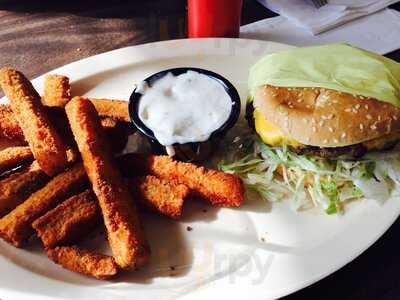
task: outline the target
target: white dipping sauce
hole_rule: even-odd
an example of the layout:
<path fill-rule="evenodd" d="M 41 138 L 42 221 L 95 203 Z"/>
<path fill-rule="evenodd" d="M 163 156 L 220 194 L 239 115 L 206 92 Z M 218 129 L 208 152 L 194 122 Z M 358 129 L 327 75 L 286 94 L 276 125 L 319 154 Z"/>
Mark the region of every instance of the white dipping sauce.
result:
<path fill-rule="evenodd" d="M 230 97 L 221 84 L 215 80 L 207 76 L 194 71 L 189 71 L 178 76 L 169 73 L 154 83 L 152 87 L 142 84 L 138 91 L 143 95 L 140 100 L 139 107 L 139 118 L 148 128 L 152 130 L 159 143 L 165 146 L 169 146 L 176 143 L 181 144 L 192 142 L 199 142 L 206 141 L 214 131 L 221 127 L 229 118 L 232 108 L 232 102 Z"/>

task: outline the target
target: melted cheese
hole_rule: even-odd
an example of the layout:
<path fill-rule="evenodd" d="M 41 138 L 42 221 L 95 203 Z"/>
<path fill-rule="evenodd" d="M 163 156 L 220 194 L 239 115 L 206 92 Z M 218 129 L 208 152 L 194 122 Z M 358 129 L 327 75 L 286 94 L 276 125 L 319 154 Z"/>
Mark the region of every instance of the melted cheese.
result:
<path fill-rule="evenodd" d="M 284 144 L 289 145 L 296 148 L 301 148 L 306 146 L 298 142 L 281 132 L 281 130 L 268 121 L 261 112 L 257 109 L 254 110 L 255 127 L 256 131 L 259 135 L 263 142 L 269 145 L 274 146 L 281 146 Z M 372 140 L 363 142 L 362 145 L 366 147 L 368 151 L 377 150 L 381 150 L 385 148 L 389 144 L 387 143 L 395 142 L 400 140 L 400 131 L 397 131 Z"/>
<path fill-rule="evenodd" d="M 302 144 L 294 140 L 280 131 L 280 129 L 276 127 L 266 119 L 260 111 L 256 108 L 254 111 L 255 127 L 256 131 L 259 135 L 263 142 L 269 145 L 274 146 L 281 146 L 284 144 L 289 145 L 293 147 L 299 148 L 304 146 Z"/>

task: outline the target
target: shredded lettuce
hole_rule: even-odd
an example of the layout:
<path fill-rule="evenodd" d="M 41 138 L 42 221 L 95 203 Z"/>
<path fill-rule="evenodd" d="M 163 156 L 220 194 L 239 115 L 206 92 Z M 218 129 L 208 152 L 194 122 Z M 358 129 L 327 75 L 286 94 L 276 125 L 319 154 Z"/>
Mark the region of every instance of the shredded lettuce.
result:
<path fill-rule="evenodd" d="M 346 204 L 352 200 L 364 198 L 371 199 L 381 203 L 388 199 L 395 186 L 400 184 L 400 152 L 395 150 L 389 152 L 371 153 L 360 159 L 354 160 L 350 158 L 342 157 L 330 160 L 321 158 L 297 154 L 291 151 L 286 147 L 272 147 L 265 144 L 255 135 L 246 134 L 244 139 L 236 137 L 233 142 L 229 143 L 229 149 L 224 157 L 218 164 L 219 169 L 225 172 L 236 174 L 242 178 L 248 190 L 257 192 L 262 198 L 272 202 L 279 201 L 286 198 L 290 199 L 292 208 L 297 211 L 313 207 L 321 207 L 329 215 L 343 212 Z"/>

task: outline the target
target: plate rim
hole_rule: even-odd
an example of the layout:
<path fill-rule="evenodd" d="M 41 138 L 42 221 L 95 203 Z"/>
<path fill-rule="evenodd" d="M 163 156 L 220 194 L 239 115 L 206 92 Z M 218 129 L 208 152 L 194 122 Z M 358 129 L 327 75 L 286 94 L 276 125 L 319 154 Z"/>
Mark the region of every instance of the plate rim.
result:
<path fill-rule="evenodd" d="M 98 54 L 72 62 L 45 73 L 45 74 L 36 77 L 32 81 L 35 86 L 40 84 L 46 74 L 55 73 L 59 72 L 68 74 L 69 70 L 72 70 L 79 66 L 92 63 L 101 60 L 106 57 L 117 56 L 124 56 L 124 52 L 139 52 L 145 49 L 158 49 L 167 46 L 183 44 L 184 45 L 204 44 L 203 46 L 207 48 L 207 43 L 241 43 L 239 42 L 258 45 L 263 44 L 266 48 L 271 47 L 281 48 L 282 50 L 292 48 L 293 46 L 283 44 L 269 41 L 262 41 L 250 39 L 208 38 L 202 38 L 200 39 L 181 39 L 155 42 L 137 45 L 116 49 Z M 398 212 L 394 213 L 390 220 L 386 220 L 385 225 L 380 228 L 373 237 L 368 239 L 369 241 L 352 254 L 351 256 L 344 259 L 342 264 L 338 264 L 334 267 L 319 275 L 309 279 L 294 286 L 287 287 L 287 289 L 279 292 L 266 295 L 268 297 L 282 297 L 295 292 L 317 282 L 340 269 L 355 259 L 370 247 L 386 232 L 399 216 L 400 211 L 397 207 Z M 39 298 L 37 299 L 51 298 L 44 295 L 39 295 L 18 291 L 0 286 L 0 291 L 2 291 L 4 297 L 28 297 L 31 299 Z M 87 72 L 80 72 L 79 76 L 74 76 L 72 82 L 89 76 Z M 114 68 L 124 62 L 118 60 L 108 65 L 109 70 Z M 98 66 L 94 67 L 91 73 L 101 72 L 102 64 Z M 60 281 L 48 278 L 45 279 L 51 281 L 55 284 L 60 284 Z M 0 256 L 0 266 L 6 259 Z M 63 284 L 75 286 L 66 282 L 62 282 L 60 288 Z M 393 196 L 390 201 L 394 202 Z M 24 271 L 31 272 L 28 270 L 24 269 Z M 2 97 L 3 102 L 5 97 Z"/>

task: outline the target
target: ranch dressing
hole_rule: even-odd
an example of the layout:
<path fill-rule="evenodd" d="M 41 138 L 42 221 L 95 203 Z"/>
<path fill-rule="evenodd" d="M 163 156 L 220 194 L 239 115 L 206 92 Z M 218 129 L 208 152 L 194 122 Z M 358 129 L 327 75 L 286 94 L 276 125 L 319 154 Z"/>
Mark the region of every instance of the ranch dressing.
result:
<path fill-rule="evenodd" d="M 178 76 L 169 73 L 157 81 L 150 87 L 146 84 L 141 84 L 138 90 L 142 95 L 139 105 L 139 118 L 148 128 L 152 130 L 159 143 L 165 146 L 170 146 L 176 143 L 181 144 L 192 142 L 202 142 L 207 140 L 213 132 L 222 126 L 229 118 L 232 108 L 232 102 L 230 97 L 221 84 L 217 81 L 207 76 L 194 71 L 189 71 Z"/>

